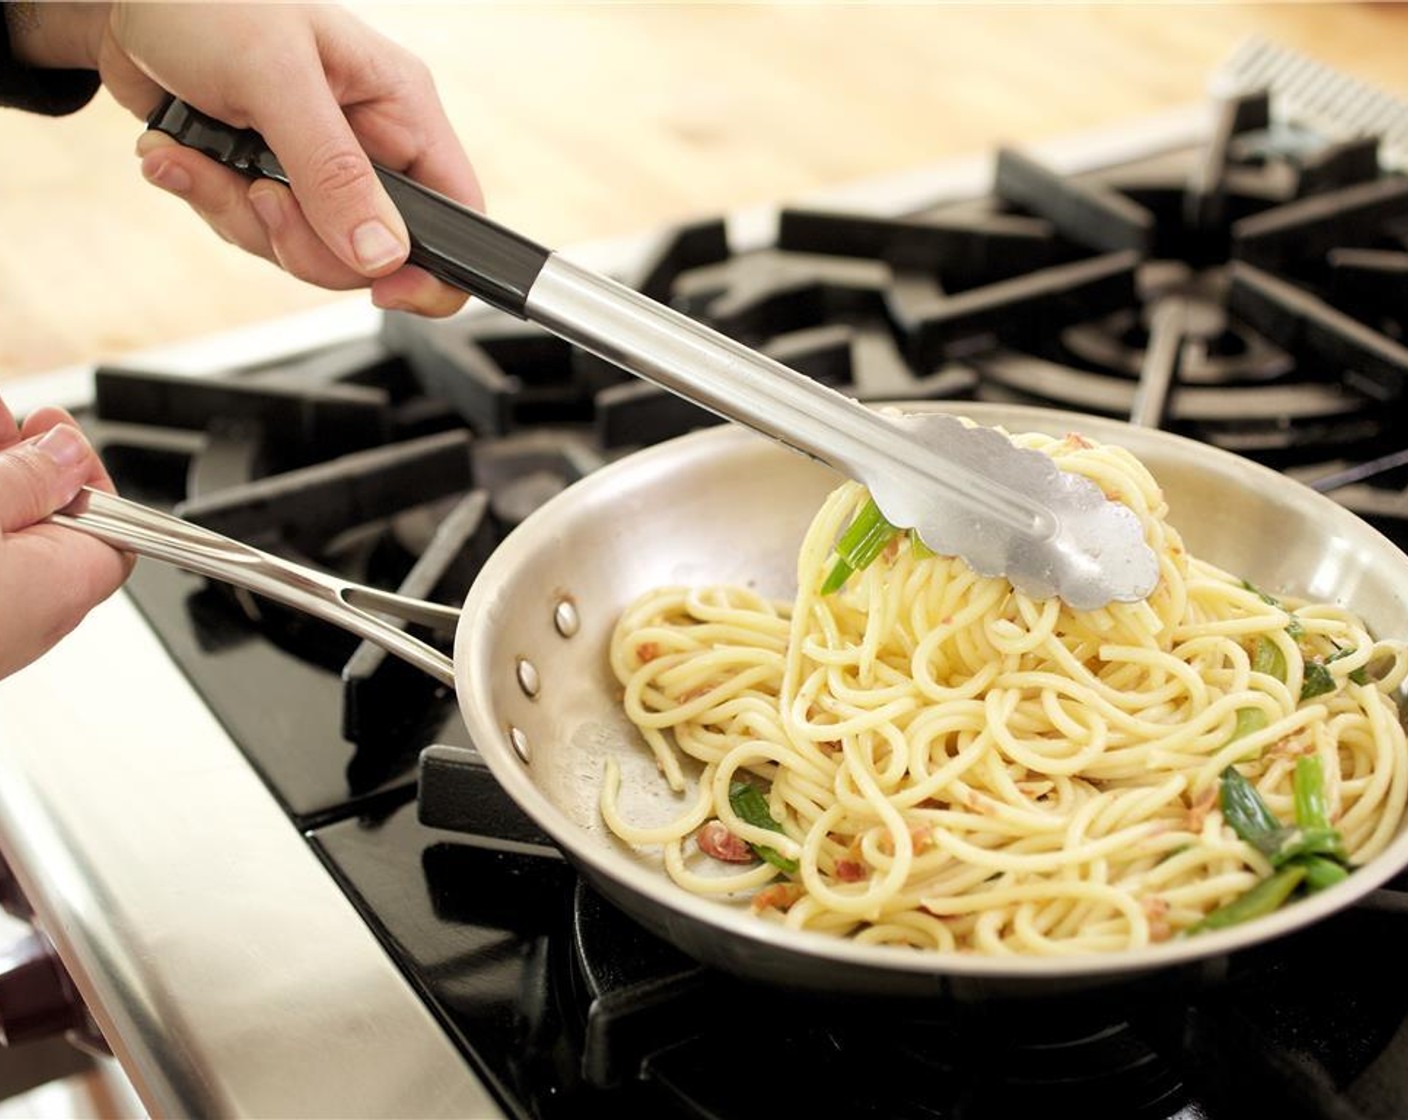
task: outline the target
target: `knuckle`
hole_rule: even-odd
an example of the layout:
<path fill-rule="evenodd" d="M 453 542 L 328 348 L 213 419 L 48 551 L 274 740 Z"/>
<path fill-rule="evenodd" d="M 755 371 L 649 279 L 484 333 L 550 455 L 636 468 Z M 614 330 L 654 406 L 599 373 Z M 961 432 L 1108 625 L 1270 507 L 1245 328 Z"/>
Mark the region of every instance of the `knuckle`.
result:
<path fill-rule="evenodd" d="M 316 153 L 310 162 L 311 170 L 307 187 L 318 195 L 336 200 L 360 193 L 368 187 L 370 172 L 370 166 L 364 154 L 338 142 Z"/>

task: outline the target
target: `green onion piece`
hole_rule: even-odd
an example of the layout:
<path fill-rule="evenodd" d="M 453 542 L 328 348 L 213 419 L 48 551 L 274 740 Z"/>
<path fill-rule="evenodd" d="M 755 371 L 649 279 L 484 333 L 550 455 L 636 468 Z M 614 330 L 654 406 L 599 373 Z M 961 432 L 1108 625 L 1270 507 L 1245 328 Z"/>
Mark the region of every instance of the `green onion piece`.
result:
<path fill-rule="evenodd" d="M 1286 831 L 1254 787 L 1235 767 L 1229 766 L 1222 773 L 1220 786 L 1219 801 L 1224 818 L 1238 836 L 1255 847 L 1270 859 L 1279 851 L 1285 840 Z"/>
<path fill-rule="evenodd" d="M 1307 857 L 1321 856 L 1344 859 L 1342 840 L 1338 831 L 1325 824 L 1300 824 L 1300 801 L 1302 796 L 1312 801 L 1314 796 L 1308 785 L 1297 786 L 1297 827 L 1287 828 L 1280 823 L 1252 784 L 1232 766 L 1223 771 L 1220 789 L 1220 805 L 1225 819 L 1239 837 L 1257 849 L 1276 867 L 1296 863 Z M 1308 776 L 1300 782 L 1309 783 L 1312 777 Z"/>
<path fill-rule="evenodd" d="M 1309 860 L 1326 857 L 1342 862 L 1346 857 L 1340 833 L 1331 826 L 1324 782 L 1322 761 L 1316 754 L 1299 757 L 1293 776 L 1293 797 L 1297 834 L 1282 845 L 1283 859 Z"/>
<path fill-rule="evenodd" d="M 1255 671 L 1269 675 L 1284 683 L 1287 676 L 1287 666 L 1284 655 L 1279 647 L 1267 638 L 1258 638 L 1254 648 L 1253 667 Z"/>
<path fill-rule="evenodd" d="M 868 499 L 847 530 L 841 535 L 836 548 L 837 553 L 857 570 L 861 570 L 878 556 L 898 530 L 886 520 L 873 499 Z"/>
<path fill-rule="evenodd" d="M 1190 929 L 1190 933 L 1229 927 L 1270 913 L 1279 908 L 1308 875 L 1305 866 L 1293 865 L 1284 868 L 1258 883 L 1238 898 L 1210 913 Z"/>
<path fill-rule="evenodd" d="M 1339 831 L 1332 828 L 1302 828 L 1286 829 L 1280 844 L 1274 852 L 1267 855 L 1273 865 L 1278 867 L 1295 863 L 1311 857 L 1326 857 L 1342 861 L 1345 855 Z"/>
<path fill-rule="evenodd" d="M 820 594 L 824 596 L 832 594 L 840 589 L 855 571 L 845 560 L 838 557 L 834 561 L 832 567 L 822 585 Z"/>
<path fill-rule="evenodd" d="M 1330 823 L 1324 786 L 1323 765 L 1319 755 L 1306 755 L 1297 759 L 1293 780 L 1294 811 L 1297 825 L 1302 828 L 1330 828 Z"/>
<path fill-rule="evenodd" d="M 1248 581 L 1244 579 L 1241 582 L 1243 588 L 1255 594 L 1265 603 L 1286 611 L 1285 607 L 1279 600 L 1263 591 Z M 1297 640 L 1303 635 L 1303 627 L 1299 619 L 1287 610 L 1288 622 L 1286 628 L 1288 635 Z"/>
<path fill-rule="evenodd" d="M 730 805 L 737 816 L 750 825 L 781 833 L 782 829 L 779 823 L 771 816 L 766 797 L 757 787 L 747 782 L 735 781 L 730 784 L 729 797 Z M 771 848 L 750 843 L 750 847 L 759 857 L 788 874 L 795 874 L 799 868 L 797 861 L 784 857 Z"/>
<path fill-rule="evenodd" d="M 823 585 L 822 594 L 828 594 L 839 589 L 854 572 L 863 570 L 878 557 L 899 530 L 885 519 L 873 499 L 869 499 L 838 540 L 835 550 L 838 560 L 833 566 Z"/>
<path fill-rule="evenodd" d="M 913 556 L 917 560 L 930 559 L 937 555 L 936 553 L 925 544 L 915 532 L 911 530 L 909 534 Z"/>
<path fill-rule="evenodd" d="M 1367 685 L 1372 682 L 1366 667 L 1362 666 L 1348 673 L 1348 678 L 1356 684 L 1361 685 Z M 1343 648 L 1337 648 L 1336 652 L 1324 660 L 1326 665 L 1350 655 L 1356 652 L 1354 647 L 1347 647 Z"/>
<path fill-rule="evenodd" d="M 1310 892 L 1318 891 L 1334 885 L 1348 877 L 1349 872 L 1342 864 L 1334 860 L 1317 856 L 1305 856 L 1297 864 L 1306 870 L 1305 885 Z"/>
<path fill-rule="evenodd" d="M 1305 662 L 1305 669 L 1300 698 L 1301 702 L 1336 690 L 1336 685 L 1333 676 L 1325 664 L 1318 661 L 1310 660 Z"/>
<path fill-rule="evenodd" d="M 1229 742 L 1266 727 L 1269 722 L 1265 712 L 1259 708 L 1244 708 L 1237 710 L 1234 730 Z"/>

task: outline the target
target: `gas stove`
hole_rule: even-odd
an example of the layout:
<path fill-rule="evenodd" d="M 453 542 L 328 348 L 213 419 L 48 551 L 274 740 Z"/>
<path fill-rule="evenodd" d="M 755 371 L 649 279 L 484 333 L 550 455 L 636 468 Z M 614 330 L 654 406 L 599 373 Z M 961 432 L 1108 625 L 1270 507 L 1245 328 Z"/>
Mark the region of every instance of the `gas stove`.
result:
<path fill-rule="evenodd" d="M 353 638 L 250 596 L 144 561 L 126 589 L 45 659 L 0 686 L 0 843 L 18 881 L 6 904 L 37 919 L 86 1007 L 51 1021 L 75 1027 L 91 1016 L 154 1112 L 209 1115 L 746 1116 L 808 1107 L 826 1115 L 993 1117 L 1025 1112 L 1092 1117 L 1395 1116 L 1408 1109 L 1408 969 L 1399 950 L 1408 904 L 1400 881 L 1362 906 L 1227 967 L 1208 989 L 1090 1005 L 907 1007 L 831 1003 L 721 977 L 685 958 L 601 901 L 488 777 L 445 689 Z M 1114 132 L 1024 149 L 580 252 L 578 258 L 836 388 L 867 401 L 937 399 L 1037 403 L 1158 425 L 1259 460 L 1331 495 L 1408 548 L 1408 439 L 1399 420 L 1408 391 L 1408 205 L 1403 110 L 1305 62 L 1253 44 L 1227 67 L 1242 83 L 1212 105 Z M 81 376 L 82 417 L 124 493 L 260 546 L 387 588 L 456 605 L 489 552 L 532 510 L 603 463 L 717 419 L 517 320 L 481 307 L 439 323 L 352 306 Z M 1342 977 L 1323 964 L 1348 944 L 1372 965 Z"/>

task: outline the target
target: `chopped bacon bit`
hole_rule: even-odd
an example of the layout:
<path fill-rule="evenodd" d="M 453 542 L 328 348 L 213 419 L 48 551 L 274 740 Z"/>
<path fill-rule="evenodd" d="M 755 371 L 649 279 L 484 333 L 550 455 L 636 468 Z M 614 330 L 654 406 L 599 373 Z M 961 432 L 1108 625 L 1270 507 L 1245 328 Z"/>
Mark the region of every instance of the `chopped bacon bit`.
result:
<path fill-rule="evenodd" d="M 1158 896 L 1147 896 L 1141 902 L 1149 923 L 1150 937 L 1152 941 L 1159 942 L 1168 940 L 1172 935 L 1172 928 L 1167 919 L 1167 913 L 1169 908 L 1168 901 Z"/>
<path fill-rule="evenodd" d="M 1219 793 L 1217 785 L 1210 785 L 1186 811 L 1187 829 L 1192 832 L 1200 832 L 1204 824 L 1207 815 L 1217 803 Z"/>
<path fill-rule="evenodd" d="M 774 908 L 785 911 L 801 897 L 804 892 L 801 884 L 789 883 L 775 883 L 759 891 L 752 899 L 751 908 L 755 911 Z"/>
<path fill-rule="evenodd" d="M 971 790 L 965 790 L 960 796 L 961 803 L 969 810 L 983 815 L 993 815 L 995 811 L 994 805 L 989 798 L 977 791 Z"/>
<path fill-rule="evenodd" d="M 650 662 L 660 655 L 660 651 L 658 643 L 653 641 L 646 641 L 640 643 L 636 648 L 636 655 L 641 664 Z"/>
<path fill-rule="evenodd" d="M 1087 438 L 1080 434 L 1075 432 L 1068 432 L 1065 438 L 1065 442 L 1070 446 L 1074 448 L 1089 449 L 1094 446 Z"/>
<path fill-rule="evenodd" d="M 747 842 L 733 834 L 721 821 L 714 819 L 703 825 L 695 837 L 700 850 L 713 858 L 726 862 L 753 862 L 755 856 Z"/>
<path fill-rule="evenodd" d="M 910 836 L 912 850 L 915 855 L 919 855 L 933 847 L 932 829 L 926 825 L 909 825 L 908 831 Z M 894 847 L 892 837 L 889 832 L 885 832 L 878 839 L 877 846 L 881 852 L 887 855 L 893 854 Z"/>
<path fill-rule="evenodd" d="M 842 750 L 842 743 L 838 740 L 825 740 L 817 742 L 817 746 L 827 753 L 832 754 Z"/>
<path fill-rule="evenodd" d="M 1315 753 L 1315 745 L 1309 738 L 1292 735 L 1283 738 L 1268 748 L 1266 753 L 1270 756 L 1276 758 L 1294 758 Z"/>
<path fill-rule="evenodd" d="M 893 562 L 898 553 L 903 534 L 897 533 L 889 540 L 881 554 L 887 562 Z"/>
<path fill-rule="evenodd" d="M 845 882 L 857 882 L 862 881 L 868 877 L 868 870 L 864 862 L 848 859 L 838 859 L 835 864 L 835 870 L 838 880 Z"/>

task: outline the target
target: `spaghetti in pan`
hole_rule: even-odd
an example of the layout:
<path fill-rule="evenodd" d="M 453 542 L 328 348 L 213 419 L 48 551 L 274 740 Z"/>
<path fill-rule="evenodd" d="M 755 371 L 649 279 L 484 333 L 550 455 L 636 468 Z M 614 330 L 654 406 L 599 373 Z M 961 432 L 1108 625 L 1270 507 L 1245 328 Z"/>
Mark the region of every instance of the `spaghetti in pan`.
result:
<path fill-rule="evenodd" d="M 633 822 L 618 803 L 620 772 L 609 763 L 601 795 L 602 818 L 618 837 L 636 847 L 660 846 L 669 876 L 693 893 L 747 898 L 761 919 L 865 942 L 984 954 L 1094 954 L 1128 950 L 1255 918 L 1343 878 L 1386 847 L 1398 829 L 1408 797 L 1408 746 L 1392 694 L 1408 675 L 1408 647 L 1372 636 L 1363 620 L 1336 606 L 1274 596 L 1186 552 L 1152 474 L 1129 451 L 1081 437 L 1013 436 L 1095 482 L 1138 515 L 1162 568 L 1157 589 L 1147 600 L 1080 613 L 1056 599 L 1035 601 L 892 528 L 854 482 L 837 487 L 816 515 L 800 549 L 795 600 L 773 602 L 744 587 L 663 587 L 642 596 L 620 616 L 609 652 L 626 711 L 684 808 L 666 823 Z"/>

